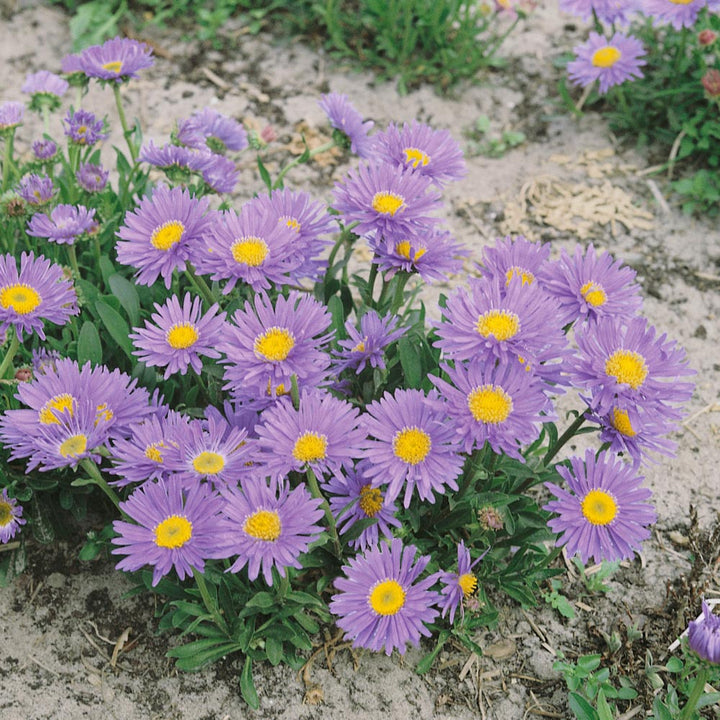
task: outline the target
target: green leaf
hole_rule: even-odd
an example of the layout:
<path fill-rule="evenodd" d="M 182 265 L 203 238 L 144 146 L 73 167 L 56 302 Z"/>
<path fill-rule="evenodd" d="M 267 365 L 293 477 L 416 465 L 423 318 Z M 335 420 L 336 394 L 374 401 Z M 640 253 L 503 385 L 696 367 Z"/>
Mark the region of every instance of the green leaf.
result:
<path fill-rule="evenodd" d="M 597 696 L 597 712 L 600 720 L 614 720 L 614 714 L 606 700 L 604 691 L 600 689 Z"/>
<path fill-rule="evenodd" d="M 282 641 L 269 635 L 266 641 L 265 650 L 268 660 L 273 666 L 277 666 L 283 659 L 283 645 Z"/>
<path fill-rule="evenodd" d="M 667 671 L 671 673 L 678 673 L 683 669 L 684 665 L 683 661 L 679 658 L 675 657 L 671 657 L 667 662 L 665 667 Z"/>
<path fill-rule="evenodd" d="M 118 273 L 109 277 L 109 286 L 114 296 L 118 298 L 130 321 L 130 323 L 134 328 L 140 324 L 140 302 L 138 294 L 134 284 L 129 281 Z"/>
<path fill-rule="evenodd" d="M 422 365 L 417 346 L 406 336 L 402 336 L 398 342 L 398 352 L 402 369 L 405 375 L 406 387 L 415 389 L 419 388 L 423 378 Z"/>
<path fill-rule="evenodd" d="M 450 635 L 450 631 L 446 630 L 442 630 L 438 636 L 435 648 L 428 654 L 423 657 L 418 663 L 415 669 L 417 674 L 421 675 L 427 672 L 431 667 L 435 659 L 442 649 L 442 648 Z"/>
<path fill-rule="evenodd" d="M 589 704 L 587 700 L 577 693 L 571 692 L 568 698 L 570 707 L 578 720 L 600 720 L 597 711 Z"/>
<path fill-rule="evenodd" d="M 129 328 L 126 322 L 119 313 L 102 300 L 98 300 L 95 304 L 95 308 L 103 323 L 113 339 L 123 351 L 129 359 L 133 360 L 132 349 L 132 344 L 129 338 Z"/>
<path fill-rule="evenodd" d="M 240 678 L 240 685 L 241 693 L 244 699 L 251 708 L 255 709 L 259 709 L 259 700 L 253 680 L 252 669 L 252 661 L 250 657 L 246 657 L 245 663 Z"/>
<path fill-rule="evenodd" d="M 99 265 L 104 284 L 109 287 L 109 278 L 117 272 L 115 266 L 107 255 L 102 255 L 100 258 Z"/>
<path fill-rule="evenodd" d="M 246 603 L 245 607 L 256 607 L 265 610 L 269 610 L 276 606 L 276 600 L 274 596 L 267 592 L 258 592 Z"/>
<path fill-rule="evenodd" d="M 270 193 L 272 190 L 272 180 L 268 171 L 265 167 L 259 155 L 257 157 L 257 164 L 261 179 L 268 189 Z"/>
<path fill-rule="evenodd" d="M 80 366 L 84 365 L 88 361 L 94 365 L 98 365 L 102 363 L 102 346 L 97 328 L 91 321 L 87 320 L 82 325 L 78 338 L 77 351 L 77 359 Z"/>
<path fill-rule="evenodd" d="M 661 700 L 659 696 L 655 696 L 652 709 L 655 720 L 673 720 L 673 716 L 668 707 Z"/>

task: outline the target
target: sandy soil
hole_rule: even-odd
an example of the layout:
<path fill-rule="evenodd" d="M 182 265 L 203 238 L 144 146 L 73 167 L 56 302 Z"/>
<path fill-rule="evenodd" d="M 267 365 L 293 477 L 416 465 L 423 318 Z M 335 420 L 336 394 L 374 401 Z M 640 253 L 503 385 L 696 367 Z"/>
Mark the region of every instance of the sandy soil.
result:
<path fill-rule="evenodd" d="M 553 252 L 576 243 L 577 233 L 562 224 L 562 192 L 586 186 L 587 218 L 577 217 L 583 237 L 623 258 L 637 270 L 646 295 L 645 315 L 686 348 L 698 379 L 676 458 L 646 470 L 647 481 L 654 491 L 660 520 L 640 559 L 623 565 L 604 596 L 579 598 L 582 585 L 569 579 L 565 590 L 575 600 L 576 618 L 569 622 L 545 605 L 523 613 L 516 605 L 503 606 L 498 627 L 476 638 L 486 652 L 481 659 L 448 645 L 431 672 L 421 678 L 412 671 L 422 651 L 410 651 L 405 659 L 339 651 L 330 666 L 321 654 L 309 672 L 314 695 L 291 670 L 261 666 L 255 673 L 262 709 L 251 712 L 238 695 L 238 663 L 231 659 L 196 675 L 178 674 L 163 652 L 178 639 L 155 635 L 152 597 L 123 597 L 131 584 L 106 562 L 81 563 L 75 559 L 82 538 L 72 537 L 56 546 L 27 545 L 27 569 L 10 587 L 0 591 L 0 636 L 1 720 L 132 718 L 136 720 L 272 718 L 482 718 L 570 717 L 564 684 L 551 667 L 557 653 L 606 652 L 601 635 L 637 623 L 645 634 L 607 660 L 640 677 L 646 648 L 660 661 L 668 643 L 684 626 L 687 602 L 696 603 L 699 589 L 717 589 L 717 547 L 702 546 L 718 510 L 720 448 L 719 435 L 720 243 L 715 225 L 684 217 L 661 199 L 662 179 L 642 173 L 651 161 L 619 145 L 596 114 L 573 121 L 558 104 L 552 59 L 575 42 L 581 32 L 560 17 L 554 6 L 538 11 L 532 22 L 510 41 L 511 66 L 482 78 L 481 85 L 460 85 L 450 98 L 440 98 L 428 87 L 400 98 L 392 84 L 377 84 L 371 75 L 340 67 L 324 54 L 266 35 L 249 37 L 238 24 L 225 28 L 237 45 L 232 53 L 209 50 L 170 31 L 153 36 L 164 53 L 155 66 L 127 89 L 127 112 L 141 118 L 148 137 L 164 142 L 175 120 L 207 104 L 251 123 L 274 125 L 284 145 L 304 129 L 313 143 L 328 131 L 316 98 L 327 90 L 348 93 L 362 113 L 379 124 L 416 118 L 448 129 L 461 141 L 481 114 L 490 117 L 494 134 L 509 129 L 525 131 L 529 141 L 498 159 L 468 157 L 469 176 L 446 194 L 448 223 L 478 258 L 481 246 L 508 232 L 522 232 L 553 243 Z M 0 101 L 17 99 L 25 73 L 42 69 L 58 70 L 60 58 L 71 49 L 66 18 L 54 8 L 25 7 L 0 25 Z M 289 182 L 329 200 L 332 184 L 347 168 L 332 161 L 298 169 Z M 259 187 L 251 155 L 243 164 L 239 201 Z M 112 94 L 94 88 L 85 106 L 113 117 Z M 130 627 L 128 648 L 112 663 L 114 644 Z M 615 208 L 616 223 L 597 221 L 610 206 Z M 697 506 L 698 522 L 690 527 L 689 505 Z M 633 704 L 648 707 L 650 688 Z M 692 570 L 691 557 L 704 559 Z"/>

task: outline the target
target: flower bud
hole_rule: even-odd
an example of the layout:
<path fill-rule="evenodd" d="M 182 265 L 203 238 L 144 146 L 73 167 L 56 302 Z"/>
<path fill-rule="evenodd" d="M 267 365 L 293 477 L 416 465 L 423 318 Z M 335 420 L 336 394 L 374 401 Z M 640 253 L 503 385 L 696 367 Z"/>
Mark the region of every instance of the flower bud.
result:
<path fill-rule="evenodd" d="M 720 71 L 713 69 L 708 70 L 701 80 L 703 86 L 710 97 L 713 98 L 720 96 Z"/>
<path fill-rule="evenodd" d="M 699 32 L 697 37 L 698 43 L 702 46 L 708 46 L 714 43 L 717 38 L 717 33 L 709 29 L 705 29 Z"/>

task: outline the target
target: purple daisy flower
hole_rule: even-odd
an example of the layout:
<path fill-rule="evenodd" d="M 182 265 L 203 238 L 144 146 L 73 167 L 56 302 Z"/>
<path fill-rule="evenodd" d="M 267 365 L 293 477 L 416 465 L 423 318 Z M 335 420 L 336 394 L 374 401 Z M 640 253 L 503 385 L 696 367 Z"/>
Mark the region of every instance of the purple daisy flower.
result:
<path fill-rule="evenodd" d="M 368 310 L 360 319 L 360 329 L 356 328 L 354 322 L 349 319 L 345 324 L 345 330 L 350 338 L 337 341 L 342 350 L 335 352 L 334 368 L 339 373 L 346 369 L 354 369 L 356 374 L 360 374 L 369 363 L 372 368 L 386 369 L 383 350 L 407 332 L 407 327 L 398 328 L 399 320 L 397 316 L 388 315 L 381 318 L 375 310 Z"/>
<path fill-rule="evenodd" d="M 277 219 L 278 224 L 291 228 L 295 233 L 292 243 L 292 251 L 297 257 L 300 263 L 293 275 L 297 280 L 307 277 L 313 280 L 319 279 L 327 264 L 327 260 L 321 260 L 317 257 L 331 242 L 321 236 L 338 231 L 337 221 L 328 213 L 328 208 L 324 203 L 312 200 L 309 194 L 290 190 L 286 188 L 273 190 L 270 196 L 262 195 L 250 201 L 250 204 L 255 205 L 264 213 L 274 215 Z"/>
<path fill-rule="evenodd" d="M 462 151 L 448 130 L 435 130 L 428 125 L 413 121 L 412 125 L 404 123 L 401 130 L 392 122 L 385 131 L 373 136 L 373 154 L 383 161 L 390 164 L 413 169 L 420 174 L 429 177 L 436 186 L 441 187 L 452 181 L 457 181 L 466 175 L 466 169 Z"/>
<path fill-rule="evenodd" d="M 299 556 L 306 551 L 311 543 L 317 540 L 323 529 L 317 522 L 323 517 L 322 500 L 311 496 L 303 484 L 291 490 L 285 481 L 274 479 L 268 482 L 263 478 L 242 477 L 239 488 L 224 487 L 221 491 L 225 500 L 223 513 L 230 523 L 228 548 L 229 554 L 237 554 L 238 558 L 227 571 L 237 573 L 247 564 L 249 580 L 254 581 L 261 572 L 267 585 L 272 586 L 273 582 L 272 569 L 275 568 L 281 577 L 285 577 L 285 569 L 289 567 L 300 568 Z"/>
<path fill-rule="evenodd" d="M 195 483 L 185 492 L 180 484 L 160 480 L 155 483 L 147 483 L 132 493 L 126 501 L 120 503 L 120 510 L 134 522 L 119 520 L 113 522 L 113 527 L 118 536 L 111 541 L 117 547 L 112 550 L 113 555 L 125 555 L 115 567 L 121 570 L 136 571 L 147 565 L 153 566 L 153 587 L 174 567 L 180 580 L 192 575 L 194 569 L 203 572 L 206 559 L 221 558 L 228 556 L 224 547 L 226 540 L 222 515 L 223 499 L 206 484 Z"/>
<path fill-rule="evenodd" d="M 416 229 L 412 233 L 400 232 L 389 232 L 384 235 L 376 233 L 369 238 L 369 244 L 375 255 L 374 260 L 387 279 L 393 277 L 398 271 L 418 274 L 427 283 L 448 281 L 451 274 L 460 272 L 463 268 L 463 259 L 470 253 L 447 231 L 435 228 Z"/>
<path fill-rule="evenodd" d="M 220 155 L 209 153 L 206 158 L 204 166 L 201 171 L 204 182 L 215 192 L 219 194 L 224 194 L 233 192 L 239 178 L 239 174 L 233 161 L 226 157 Z"/>
<path fill-rule="evenodd" d="M 27 75 L 24 83 L 21 88 L 22 92 L 34 95 L 38 94 L 43 95 L 49 95 L 58 99 L 62 97 L 68 89 L 69 85 L 68 82 L 59 76 L 46 70 L 41 71 Z"/>
<path fill-rule="evenodd" d="M 144 329 L 138 329 L 129 336 L 137 348 L 133 353 L 145 364 L 152 367 L 165 367 L 165 379 L 178 372 L 182 375 L 186 375 L 189 365 L 199 376 L 203 366 L 201 356 L 219 359 L 220 353 L 215 347 L 225 328 L 225 312 L 217 314 L 220 306 L 216 303 L 202 316 L 202 299 L 198 297 L 192 298 L 191 293 L 186 293 L 181 304 L 176 295 L 171 296 L 163 306 L 155 302 L 155 309 L 150 322 L 146 321 Z"/>
<path fill-rule="evenodd" d="M 66 54 L 61 60 L 61 72 L 66 75 L 71 75 L 79 73 L 84 73 L 82 66 L 80 54 L 76 53 L 77 54 Z"/>
<path fill-rule="evenodd" d="M 321 96 L 319 105 L 330 121 L 331 126 L 345 135 L 349 143 L 351 151 L 361 158 L 371 157 L 374 141 L 367 135 L 374 125 L 373 121 L 363 121 L 362 116 L 353 106 L 345 94 L 330 93 Z"/>
<path fill-rule="evenodd" d="M 33 141 L 32 148 L 33 153 L 38 160 L 48 160 L 54 157 L 57 151 L 57 146 L 55 142 L 47 138 L 43 138 L 45 139 Z"/>
<path fill-rule="evenodd" d="M 244 309 L 237 310 L 233 317 L 234 324 L 229 324 L 222 339 L 218 344 L 218 349 L 227 356 L 225 373 L 226 387 L 235 395 L 241 397 L 250 386 L 255 393 L 268 391 L 271 397 L 289 391 L 293 374 L 301 385 L 314 387 L 324 379 L 331 359 L 324 348 L 333 335 L 329 330 L 332 318 L 326 307 L 310 295 L 291 292 L 287 298 L 279 295 L 274 305 L 263 291 L 255 295 L 254 304 L 247 300 Z"/>
<path fill-rule="evenodd" d="M 0 133 L 13 129 L 22 124 L 24 116 L 25 108 L 24 104 L 17 102 L 6 102 L 0 106 Z"/>
<path fill-rule="evenodd" d="M 48 350 L 46 347 L 32 350 L 32 370 L 35 375 L 43 374 L 49 370 L 56 371 L 57 366 L 57 362 L 62 357 L 57 350 Z"/>
<path fill-rule="evenodd" d="M 627 0 L 559 0 L 560 10 L 579 17 L 586 21 L 592 21 L 594 13 L 600 21 L 609 24 L 618 23 L 624 25 L 628 24 L 633 13 L 637 8 L 635 2 L 627 2 Z"/>
<path fill-rule="evenodd" d="M 241 151 L 248 146 L 247 134 L 242 124 L 237 121 L 210 108 L 208 107 L 194 113 L 190 118 L 179 123 L 177 135 L 177 140 L 182 144 L 200 150 L 210 151 L 214 153 L 223 154 L 228 150 L 235 151 Z"/>
<path fill-rule="evenodd" d="M 220 414 L 209 416 L 208 421 L 192 420 L 178 435 L 176 451 L 171 449 L 172 458 L 168 461 L 181 473 L 176 479 L 186 481 L 207 480 L 220 487 L 226 484 L 236 484 L 239 478 L 248 472 L 252 448 L 246 441 L 248 433 L 244 428 L 232 427 Z"/>
<path fill-rule="evenodd" d="M 109 471 L 119 476 L 117 480 L 111 481 L 111 484 L 122 487 L 132 483 L 143 483 L 149 480 L 166 479 L 176 470 L 171 465 L 173 450 L 177 450 L 181 438 L 188 429 L 190 419 L 175 411 L 170 411 L 164 416 L 150 415 L 139 422 L 131 425 L 129 429 L 130 438 L 118 437 L 111 443 L 110 454 L 115 466 Z"/>
<path fill-rule="evenodd" d="M 334 583 L 339 592 L 331 599 L 329 610 L 339 618 L 337 624 L 353 642 L 354 647 L 364 647 L 376 652 L 384 649 L 389 656 L 395 647 L 404 655 L 408 642 L 418 647 L 421 636 L 429 637 L 432 633 L 425 625 L 434 621 L 438 614 L 436 606 L 440 595 L 430 589 L 437 579 L 437 575 L 432 575 L 422 580 L 418 579 L 430 561 L 430 555 L 416 558 L 417 548 L 411 545 L 404 547 L 401 540 L 395 538 L 390 545 L 383 544 L 349 560 L 349 564 L 342 568 L 346 577 L 338 577 Z"/>
<path fill-rule="evenodd" d="M 523 284 L 531 284 L 535 282 L 548 260 L 550 252 L 550 243 L 542 244 L 530 241 L 521 236 L 511 237 L 497 238 L 494 247 L 487 246 L 482 249 L 483 260 L 482 275 L 499 282 L 500 287 L 509 285 L 513 277 L 519 277 Z"/>
<path fill-rule="evenodd" d="M 713 612 L 704 599 L 702 605 L 702 618 L 689 622 L 688 631 L 688 645 L 698 656 L 711 663 L 720 664 L 720 617 Z"/>
<path fill-rule="evenodd" d="M 595 450 L 587 449 L 584 462 L 578 457 L 570 458 L 571 469 L 561 465 L 556 465 L 556 470 L 567 483 L 571 492 L 551 483 L 544 484 L 557 499 L 548 503 L 543 509 L 558 514 L 547 523 L 554 533 L 560 533 L 555 546 L 565 546 L 569 557 L 579 554 L 584 564 L 592 557 L 595 562 L 620 560 L 632 558 L 634 551 L 640 549 L 641 542 L 651 536 L 647 526 L 654 523 L 657 517 L 652 505 L 646 501 L 652 494 L 650 490 L 640 486 L 643 478 L 635 475 L 633 469 L 605 450 L 595 457 Z"/>
<path fill-rule="evenodd" d="M 458 490 L 456 478 L 461 474 L 465 459 L 461 454 L 460 439 L 448 411 L 434 390 L 428 399 L 421 390 L 398 390 L 392 395 L 386 392 L 382 398 L 368 405 L 362 419 L 363 427 L 368 436 L 365 444 L 366 474 L 372 481 L 373 486 L 388 485 L 387 496 L 392 501 L 400 495 L 404 487 L 403 505 L 407 509 L 415 489 L 421 500 L 435 503 L 434 493 L 443 494 L 447 488 Z"/>
<path fill-rule="evenodd" d="M 213 280 L 227 280 L 222 294 L 230 293 L 238 281 L 246 283 L 256 291 L 268 289 L 271 283 L 284 284 L 288 282 L 288 274 L 297 268 L 299 261 L 293 253 L 294 232 L 291 228 L 278 224 L 276 218 L 262 213 L 256 205 L 246 204 L 239 215 L 232 210 L 224 212 L 212 226 L 207 237 L 207 248 L 203 254 L 197 253 L 194 257 L 196 267 L 201 274 L 211 274 Z"/>
<path fill-rule="evenodd" d="M 451 295 L 443 312 L 445 322 L 436 324 L 436 331 L 440 339 L 435 344 L 449 357 L 456 360 L 472 360 L 490 362 L 496 359 L 502 363 L 515 365 L 519 362 L 533 373 L 553 383 L 563 382 L 561 375 L 568 354 L 567 340 L 558 317 L 556 302 L 535 283 L 528 285 L 519 277 L 513 276 L 507 286 L 504 280 L 471 278 L 469 291 L 461 288 Z"/>
<path fill-rule="evenodd" d="M 46 321 L 61 325 L 66 324 L 71 316 L 78 314 L 77 300 L 72 281 L 65 276 L 61 267 L 42 256 L 35 257 L 33 253 L 22 252 L 19 273 L 15 257 L 9 254 L 0 256 L 0 331 L 7 331 L 10 326 L 14 327 L 20 340 L 24 337 L 22 332 L 35 333 L 45 341 L 43 326 Z"/>
<path fill-rule="evenodd" d="M 76 179 L 81 188 L 91 193 L 101 192 L 106 187 L 109 176 L 109 171 L 104 170 L 102 166 L 98 164 L 88 163 L 81 163 L 76 174 Z"/>
<path fill-rule="evenodd" d="M 192 173 L 202 174 L 214 164 L 213 158 L 219 157 L 206 152 L 202 152 L 185 147 L 171 144 L 166 144 L 160 147 L 156 146 L 152 140 L 142 146 L 138 157 L 139 161 L 148 163 L 165 171 L 172 181 L 177 179 L 178 174 L 188 176 Z"/>
<path fill-rule="evenodd" d="M 641 59 L 646 53 L 642 43 L 634 37 L 617 32 L 609 39 L 592 31 L 586 43 L 573 48 L 577 58 L 567 64 L 569 77 L 573 83 L 584 87 L 599 80 L 599 94 L 605 94 L 609 88 L 629 80 L 644 77 L 640 67 L 647 63 Z"/>
<path fill-rule="evenodd" d="M 472 573 L 472 569 L 479 563 L 485 553 L 474 561 L 472 561 L 469 549 L 465 547 L 462 540 L 457 548 L 457 561 L 458 569 L 456 573 L 450 572 L 443 572 L 440 576 L 440 581 L 444 586 L 441 591 L 443 597 L 439 603 L 443 619 L 449 612 L 449 623 L 453 624 L 456 610 L 460 608 L 462 614 L 464 614 L 463 600 L 470 598 L 477 589 L 478 584 L 477 577 Z"/>
<path fill-rule="evenodd" d="M 322 487 L 329 495 L 329 504 L 337 523 L 338 533 L 344 534 L 351 530 L 355 523 L 374 518 L 375 523 L 363 529 L 359 536 L 349 542 L 350 546 L 360 550 L 378 545 L 380 537 L 392 537 L 391 527 L 401 527 L 401 523 L 394 515 L 396 507 L 381 487 L 373 487 L 369 478 L 365 475 L 366 464 L 362 461 L 358 467 L 347 472 L 343 478 L 333 477 Z"/>
<path fill-rule="evenodd" d="M 0 436 L 6 444 L 21 446 L 40 433 L 43 428 L 59 424 L 64 412 L 72 416 L 75 405 L 87 405 L 95 408 L 94 424 L 106 423 L 111 437 L 125 437 L 132 425 L 156 410 L 148 403 L 148 391 L 137 386 L 137 380 L 117 370 L 110 371 L 102 366 L 94 367 L 88 362 L 81 368 L 72 360 L 64 358 L 56 361 L 54 367 L 49 367 L 30 382 L 18 384 L 16 398 L 30 409 L 7 410 L 0 418 Z"/>
<path fill-rule="evenodd" d="M 560 261 L 547 263 L 542 274 L 542 285 L 559 303 L 558 311 L 563 325 L 579 320 L 593 322 L 606 317 L 611 317 L 622 320 L 629 320 L 639 312 L 642 306 L 639 286 L 634 282 L 636 275 L 635 271 L 616 260 L 607 252 L 597 255 L 591 242 L 584 255 L 581 246 L 577 244 L 573 258 L 562 248 Z"/>
<path fill-rule="evenodd" d="M 496 454 L 504 453 L 524 462 L 520 449 L 537 439 L 541 424 L 553 418 L 543 414 L 547 409 L 547 400 L 543 391 L 543 384 L 538 378 L 527 372 L 519 362 L 496 366 L 492 363 L 475 362 L 467 365 L 456 363 L 454 367 L 441 366 L 448 374 L 452 385 L 439 378 L 431 376 L 431 380 L 447 403 L 446 415 L 453 418 L 465 452 L 469 453 L 476 448 L 481 449 L 487 441 Z"/>
<path fill-rule="evenodd" d="M 627 453 L 633 461 L 633 466 L 636 470 L 642 462 L 652 461 L 647 452 L 655 452 L 670 457 L 674 456 L 677 443 L 663 436 L 679 429 L 678 425 L 671 421 L 668 416 L 672 416 L 674 409 L 667 407 L 662 416 L 657 413 L 652 405 L 646 408 L 641 405 L 635 405 L 631 403 L 622 403 L 626 407 L 616 406 L 603 416 L 591 412 L 587 417 L 591 421 L 599 424 L 601 429 L 600 438 L 601 442 L 609 444 L 609 450 L 618 453 Z M 680 419 L 681 413 L 677 411 L 677 418 Z"/>
<path fill-rule="evenodd" d="M 4 488 L 0 496 L 0 543 L 7 543 L 16 535 L 21 525 L 25 525 L 26 521 L 22 516 L 23 510 L 22 506 L 18 504 L 16 498 L 9 498 L 7 488 Z"/>
<path fill-rule="evenodd" d="M 16 190 L 22 199 L 32 206 L 40 206 L 50 201 L 54 195 L 55 189 L 51 178 L 45 175 L 30 174 L 23 177 L 20 181 Z"/>
<path fill-rule="evenodd" d="M 135 279 L 140 285 L 152 285 L 161 274 L 166 288 L 170 288 L 174 270 L 184 271 L 194 246 L 202 244 L 210 226 L 210 218 L 206 214 L 208 207 L 208 200 L 204 198 L 199 200 L 190 196 L 187 190 L 179 187 L 170 189 L 162 185 L 154 188 L 152 195 L 145 196 L 136 209 L 126 214 L 123 226 L 116 233 L 121 240 L 116 245 L 119 263 L 137 268 Z"/>
<path fill-rule="evenodd" d="M 645 15 L 663 23 L 670 23 L 674 29 L 679 31 L 684 27 L 693 27 L 701 10 L 708 5 L 708 0 L 639 0 L 639 8 Z"/>
<path fill-rule="evenodd" d="M 51 212 L 49 216 L 44 213 L 36 213 L 29 221 L 27 227 L 27 235 L 34 237 L 40 237 L 59 244 L 73 244 L 78 237 L 89 232 L 94 225 L 95 209 L 89 209 L 81 205 L 58 204 Z"/>
<path fill-rule="evenodd" d="M 65 125 L 65 134 L 73 144 L 89 147 L 93 146 L 98 142 L 107 138 L 110 134 L 104 131 L 105 125 L 104 120 L 98 120 L 94 113 L 80 109 L 74 111 L 70 108 L 64 121 Z"/>
<path fill-rule="evenodd" d="M 89 47 L 80 53 L 79 64 L 83 72 L 89 77 L 101 80 L 122 82 L 129 79 L 138 77 L 138 71 L 148 68 L 154 65 L 151 48 L 145 43 L 127 38 L 114 37 L 103 44 Z"/>
<path fill-rule="evenodd" d="M 375 162 L 370 164 L 362 164 L 355 170 L 350 170 L 342 182 L 336 184 L 334 189 L 335 209 L 340 213 L 345 224 L 358 223 L 354 231 L 360 235 L 373 232 L 384 234 L 389 232 L 412 235 L 425 231 L 440 220 L 428 215 L 441 206 L 440 196 L 431 188 L 432 180 L 410 170 L 384 163 Z"/>
<path fill-rule="evenodd" d="M 282 476 L 292 471 L 304 472 L 310 467 L 319 478 L 325 473 L 341 475 L 343 470 L 352 467 L 353 460 L 363 456 L 362 448 L 365 440 L 365 432 L 359 425 L 359 411 L 349 403 L 338 399 L 324 392 L 303 390 L 300 399 L 300 408 L 296 411 L 288 398 L 282 398 L 263 412 L 260 423 L 255 429 L 258 439 L 259 456 L 257 461 L 268 474 Z"/>
<path fill-rule="evenodd" d="M 575 385 L 589 389 L 592 393 L 591 409 L 601 414 L 609 412 L 622 400 L 652 408 L 658 414 L 665 414 L 670 404 L 685 403 L 690 397 L 694 387 L 693 383 L 679 382 L 680 377 L 696 374 L 688 365 L 684 350 L 674 341 L 666 341 L 666 334 L 657 337 L 655 330 L 644 318 L 637 317 L 624 324 L 613 319 L 606 319 L 577 330 L 576 336 L 579 352 L 572 360 L 571 376 Z"/>

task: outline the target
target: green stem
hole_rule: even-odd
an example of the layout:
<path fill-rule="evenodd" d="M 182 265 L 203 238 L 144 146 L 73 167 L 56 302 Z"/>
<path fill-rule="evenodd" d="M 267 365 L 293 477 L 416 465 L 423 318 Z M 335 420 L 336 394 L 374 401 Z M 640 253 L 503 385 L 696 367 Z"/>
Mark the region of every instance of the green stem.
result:
<path fill-rule="evenodd" d="M 10 176 L 10 172 L 12 164 L 12 160 L 15 128 L 13 128 L 5 138 L 4 143 L 4 150 L 2 170 L 2 192 L 5 192 L 8 188 Z"/>
<path fill-rule="evenodd" d="M 122 103 L 119 84 L 116 83 L 112 85 L 119 117 L 123 132 L 133 162 L 134 164 L 137 160 L 138 151 L 131 138 L 134 127 L 131 130 L 128 126 Z"/>
<path fill-rule="evenodd" d="M 575 420 L 549 449 L 543 460 L 543 466 L 547 466 L 550 461 L 557 453 L 575 434 L 585 421 L 585 414 L 583 411 Z"/>
<path fill-rule="evenodd" d="M 298 411 L 300 406 L 299 388 L 298 385 L 297 375 L 294 372 L 291 376 L 291 387 L 290 391 L 292 403 L 295 410 Z"/>
<path fill-rule="evenodd" d="M 496 40 L 491 43 L 485 53 L 485 57 L 488 59 L 492 58 L 495 52 L 502 44 L 512 32 L 520 21 L 520 17 L 518 15 L 514 21 L 503 34 L 499 36 Z"/>
<path fill-rule="evenodd" d="M 47 104 L 43 103 L 41 110 L 42 114 L 44 130 L 45 134 L 49 135 L 50 129 L 50 110 Z"/>
<path fill-rule="evenodd" d="M 86 471 L 95 484 L 102 490 L 120 512 L 119 498 L 105 480 L 96 464 L 89 458 L 84 458 L 80 464 Z"/>
<path fill-rule="evenodd" d="M 389 312 L 391 316 L 397 314 L 404 301 L 404 289 L 411 274 L 404 272 L 399 272 L 395 279 L 396 285 L 393 300 Z"/>
<path fill-rule="evenodd" d="M 312 495 L 316 498 L 321 499 L 321 507 L 324 512 L 334 549 L 334 553 L 339 560 L 342 559 L 342 551 L 334 517 L 328 503 L 325 499 L 320 490 L 317 479 L 312 469 L 308 468 L 306 474 L 308 485 Z"/>
<path fill-rule="evenodd" d="M 378 266 L 376 261 L 376 257 L 374 255 L 368 279 L 366 299 L 366 303 L 370 306 L 373 307 L 373 295 L 374 287 L 376 279 L 378 272 Z"/>
<path fill-rule="evenodd" d="M 199 569 L 193 567 L 193 576 L 199 590 L 205 606 L 208 611 L 213 617 L 216 624 L 223 632 L 228 633 L 228 628 L 226 623 L 215 603 L 210 595 L 204 575 Z"/>
<path fill-rule="evenodd" d="M 703 665 L 700 669 L 685 706 L 679 716 L 677 720 L 688 720 L 691 718 L 697 704 L 704 691 L 704 688 L 708 678 L 708 668 Z"/>
<path fill-rule="evenodd" d="M 195 290 L 204 298 L 209 305 L 220 304 L 213 294 L 213 292 L 202 277 L 197 275 L 194 269 L 191 265 L 187 265 L 185 271 L 187 276 Z"/>
<path fill-rule="evenodd" d="M 463 474 L 463 479 L 455 499 L 458 500 L 463 497 L 472 485 L 475 478 L 475 475 L 481 463 L 482 450 L 476 449 L 467 461 L 467 468 Z"/>
<path fill-rule="evenodd" d="M 12 363 L 15 355 L 20 345 L 20 343 L 17 332 L 13 327 L 9 331 L 12 335 L 10 345 L 0 366 L 0 380 L 4 378 L 8 368 L 12 368 Z"/>
<path fill-rule="evenodd" d="M 69 259 L 72 270 L 76 280 L 81 278 L 81 277 L 77 260 L 77 257 L 74 243 L 72 243 L 67 245 L 68 255 Z"/>
<path fill-rule="evenodd" d="M 320 153 L 325 152 L 333 148 L 336 144 L 333 140 L 307 152 L 307 158 L 304 152 L 286 165 L 280 172 L 272 187 L 275 189 L 282 187 L 283 179 L 290 169 L 300 164 L 306 163 L 312 158 Z"/>

